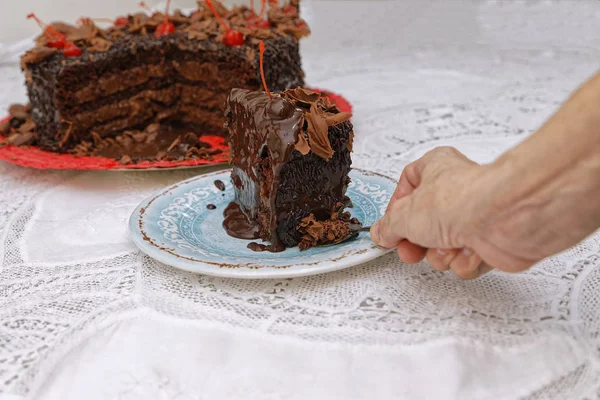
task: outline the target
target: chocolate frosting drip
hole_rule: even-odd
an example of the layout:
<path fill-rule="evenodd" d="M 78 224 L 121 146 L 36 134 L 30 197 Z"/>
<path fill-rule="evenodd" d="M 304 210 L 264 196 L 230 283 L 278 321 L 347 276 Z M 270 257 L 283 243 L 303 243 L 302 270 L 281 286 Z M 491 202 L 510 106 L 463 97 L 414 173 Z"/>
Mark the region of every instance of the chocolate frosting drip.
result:
<path fill-rule="evenodd" d="M 65 36 L 67 41 L 74 43 L 84 51 L 82 56 L 72 58 L 88 57 L 90 53 L 106 52 L 116 43 L 137 35 L 145 36 L 152 35 L 158 26 L 164 22 L 164 13 L 157 12 L 151 15 L 143 13 L 138 13 L 127 16 L 127 24 L 120 26 L 112 26 L 106 29 L 97 26 L 92 19 L 82 18 L 78 26 L 74 26 L 63 22 L 55 22 L 51 24 L 53 28 Z M 299 39 L 310 34 L 308 26 L 299 16 L 297 2 L 279 7 L 271 4 L 267 17 L 270 26 L 266 28 L 256 26 L 254 11 L 245 6 L 235 7 L 229 10 L 217 0 L 213 0 L 213 3 L 229 27 L 242 33 L 245 40 L 257 45 L 258 41 L 279 36 L 289 36 Z M 188 16 L 184 15 L 178 9 L 169 17 L 169 21 L 175 25 L 175 32 L 184 33 L 189 39 L 200 40 L 215 40 L 221 42 L 225 31 L 213 14 L 203 1 L 198 1 L 198 9 Z M 22 57 L 23 69 L 28 64 L 35 64 L 56 54 L 64 58 L 61 51 L 47 47 L 48 38 L 42 34 L 36 38 L 36 47 L 25 53 Z M 168 41 L 169 34 L 163 38 Z"/>

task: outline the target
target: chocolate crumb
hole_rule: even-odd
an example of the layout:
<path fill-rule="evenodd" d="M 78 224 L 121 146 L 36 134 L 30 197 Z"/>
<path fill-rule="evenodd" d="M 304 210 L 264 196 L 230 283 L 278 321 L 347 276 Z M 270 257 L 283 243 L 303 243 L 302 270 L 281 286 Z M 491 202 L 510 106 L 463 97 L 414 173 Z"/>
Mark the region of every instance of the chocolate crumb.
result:
<path fill-rule="evenodd" d="M 284 251 L 285 250 L 285 246 L 281 244 L 277 245 L 272 244 L 268 245 L 258 243 L 254 242 L 252 242 L 247 245 L 247 248 L 253 251 L 258 252 L 262 252 L 266 251 L 275 253 Z"/>
<path fill-rule="evenodd" d="M 220 191 L 225 191 L 225 184 L 220 180 L 216 180 L 215 179 L 214 184 Z"/>
<path fill-rule="evenodd" d="M 266 251 L 267 246 L 263 244 L 261 244 L 254 242 L 252 242 L 247 245 L 247 248 L 253 251 L 258 252 L 262 252 Z"/>
<path fill-rule="evenodd" d="M 332 209 L 330 219 L 321 221 L 317 220 L 313 214 L 303 218 L 297 228 L 298 232 L 302 235 L 302 239 L 298 245 L 300 250 L 303 251 L 312 247 L 316 246 L 342 242 L 359 231 L 362 225 L 356 218 L 351 217 L 350 212 L 343 212 L 343 203 L 337 203 Z"/>
<path fill-rule="evenodd" d="M 209 204 L 206 207 L 208 208 L 206 209 L 213 210 L 217 208 L 214 204 Z"/>

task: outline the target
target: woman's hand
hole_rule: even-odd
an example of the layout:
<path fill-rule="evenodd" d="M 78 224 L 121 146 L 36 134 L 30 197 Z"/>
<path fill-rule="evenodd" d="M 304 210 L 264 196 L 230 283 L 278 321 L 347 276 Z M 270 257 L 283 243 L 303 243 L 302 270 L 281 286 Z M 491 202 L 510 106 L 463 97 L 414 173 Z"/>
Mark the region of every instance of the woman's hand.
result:
<path fill-rule="evenodd" d="M 425 256 L 436 270 L 451 270 L 463 279 L 473 279 L 494 268 L 508 272 L 520 272 L 545 258 L 575 245 L 600 227 L 600 112 L 600 73 L 578 90 L 540 130 L 492 164 L 480 167 L 453 148 L 444 147 L 435 149 L 405 168 L 384 217 L 373 226 L 371 233 L 373 240 L 383 247 L 396 248 L 401 259 L 408 263 L 420 262 Z"/>
<path fill-rule="evenodd" d="M 477 250 L 467 247 L 470 240 L 481 220 L 483 211 L 487 208 L 486 203 L 478 194 L 483 188 L 485 168 L 468 159 L 454 148 L 441 147 L 431 151 L 405 168 L 383 218 L 373 226 L 371 233 L 373 240 L 381 246 L 389 248 L 397 247 L 398 255 L 404 262 L 413 263 L 419 262 L 426 256 L 433 268 L 442 271 L 451 269 L 463 279 L 475 278 L 492 269 L 477 255 Z"/>

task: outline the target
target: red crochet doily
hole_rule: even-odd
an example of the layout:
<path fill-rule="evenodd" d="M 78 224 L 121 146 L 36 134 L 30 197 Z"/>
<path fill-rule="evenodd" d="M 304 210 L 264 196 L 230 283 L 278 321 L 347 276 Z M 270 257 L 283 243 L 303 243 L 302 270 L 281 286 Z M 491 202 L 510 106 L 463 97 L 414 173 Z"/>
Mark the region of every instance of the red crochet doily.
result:
<path fill-rule="evenodd" d="M 0 160 L 26 167 L 38 169 L 77 170 L 121 170 L 188 167 L 206 165 L 214 165 L 227 162 L 229 156 L 228 147 L 222 137 L 205 135 L 201 137 L 201 141 L 209 143 L 213 147 L 224 151 L 214 156 L 212 160 L 155 161 L 145 161 L 134 164 L 122 165 L 119 161 L 110 158 L 87 156 L 75 156 L 68 154 L 60 154 L 41 150 L 34 146 L 8 146 L 0 148 Z M 341 111 L 351 112 L 352 108 L 349 102 L 341 96 L 325 90 L 313 89 L 327 94 L 332 102 L 336 104 Z M 7 121 L 7 117 L 1 121 Z M 4 138 L 0 136 L 0 142 Z"/>

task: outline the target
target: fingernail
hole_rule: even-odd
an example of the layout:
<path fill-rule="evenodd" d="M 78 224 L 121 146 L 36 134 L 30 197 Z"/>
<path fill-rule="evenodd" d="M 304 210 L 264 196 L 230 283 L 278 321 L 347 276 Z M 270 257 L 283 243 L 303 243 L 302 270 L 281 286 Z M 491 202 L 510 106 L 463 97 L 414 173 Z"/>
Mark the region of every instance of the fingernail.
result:
<path fill-rule="evenodd" d="M 379 224 L 377 221 L 371 228 L 370 233 L 372 240 L 376 243 L 380 242 L 379 241 Z"/>
<path fill-rule="evenodd" d="M 473 251 L 471 249 L 467 248 L 463 248 L 462 251 L 463 255 L 467 256 L 471 256 L 473 253 Z"/>
<path fill-rule="evenodd" d="M 442 249 L 437 248 L 439 249 L 436 250 L 437 254 L 442 255 L 447 255 L 448 253 L 448 252 Z"/>

